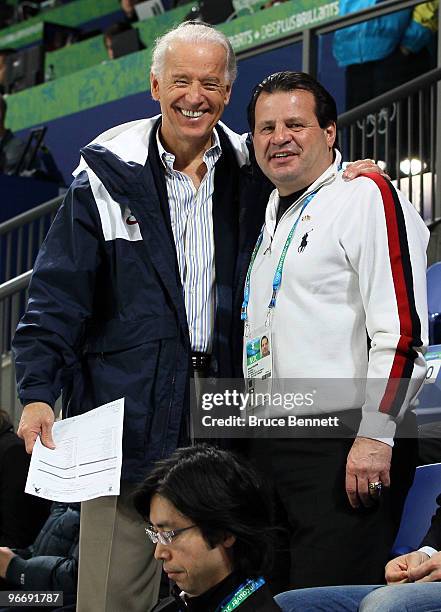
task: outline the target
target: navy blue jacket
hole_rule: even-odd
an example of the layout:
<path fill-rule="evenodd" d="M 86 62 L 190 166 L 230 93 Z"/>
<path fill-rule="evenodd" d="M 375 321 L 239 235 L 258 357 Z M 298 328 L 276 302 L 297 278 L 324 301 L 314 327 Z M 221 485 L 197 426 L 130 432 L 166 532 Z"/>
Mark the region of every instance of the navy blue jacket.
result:
<path fill-rule="evenodd" d="M 171 454 L 177 446 L 188 441 L 190 345 L 184 301 L 170 221 L 165 183 L 155 142 L 156 123 L 149 135 L 147 160 L 143 163 L 124 159 L 98 144 L 90 145 L 81 151 L 87 167 L 74 181 L 39 253 L 31 280 L 27 310 L 18 327 L 13 344 L 20 400 L 25 403 L 35 399 L 53 405 L 62 388 L 64 417 L 78 414 L 125 396 L 123 448 L 123 479 L 137 482 L 142 479 L 152 462 Z M 241 331 L 232 324 L 237 255 L 239 250 L 240 184 L 240 163 L 228 135 L 218 126 L 223 154 L 216 165 L 213 205 L 216 281 L 216 307 L 212 370 L 214 376 L 228 378 L 238 373 L 241 353 L 233 355 L 232 337 Z M 260 211 L 253 221 L 258 229 L 263 219 Z M 144 134 L 140 149 L 146 148 Z"/>

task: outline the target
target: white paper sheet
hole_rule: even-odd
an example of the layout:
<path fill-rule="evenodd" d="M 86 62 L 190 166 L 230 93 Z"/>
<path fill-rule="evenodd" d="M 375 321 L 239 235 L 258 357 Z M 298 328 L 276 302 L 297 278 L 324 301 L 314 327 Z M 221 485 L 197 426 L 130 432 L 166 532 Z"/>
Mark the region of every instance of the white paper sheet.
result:
<path fill-rule="evenodd" d="M 59 502 L 78 502 L 109 495 L 118 495 L 120 491 L 120 480 L 122 460 L 122 440 L 124 405 L 124 399 L 120 399 L 101 406 L 82 415 L 70 418 L 54 423 L 53 430 L 53 437 L 56 447 L 53 451 L 43 446 L 39 437 L 36 442 L 33 451 L 25 489 L 26 493 Z"/>

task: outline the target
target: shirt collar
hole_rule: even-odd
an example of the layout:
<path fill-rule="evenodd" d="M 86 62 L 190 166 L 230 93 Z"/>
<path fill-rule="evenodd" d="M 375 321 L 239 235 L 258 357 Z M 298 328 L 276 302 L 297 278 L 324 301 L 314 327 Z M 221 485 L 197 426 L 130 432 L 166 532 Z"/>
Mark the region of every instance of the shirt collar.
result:
<path fill-rule="evenodd" d="M 203 160 L 206 164 L 208 169 L 212 168 L 220 157 L 222 152 L 219 135 L 216 129 L 214 128 L 212 138 L 212 146 L 204 153 Z M 156 134 L 156 139 L 159 155 L 163 165 L 167 170 L 174 171 L 175 155 L 167 151 L 163 146 L 159 136 L 160 127 L 159 125 Z"/>
<path fill-rule="evenodd" d="M 295 203 L 296 205 L 311 193 L 318 190 L 322 186 L 327 185 L 333 182 L 341 171 L 341 154 L 336 148 L 334 151 L 334 161 L 303 193 Z M 277 211 L 279 204 L 279 195 L 276 188 L 270 195 L 265 214 L 265 226 L 270 235 L 273 236 L 276 225 Z"/>

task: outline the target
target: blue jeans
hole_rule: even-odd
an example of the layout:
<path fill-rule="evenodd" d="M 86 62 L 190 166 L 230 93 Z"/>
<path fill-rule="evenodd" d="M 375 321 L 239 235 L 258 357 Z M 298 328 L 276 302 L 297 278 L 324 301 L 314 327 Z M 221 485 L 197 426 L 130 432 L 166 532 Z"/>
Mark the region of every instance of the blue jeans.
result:
<path fill-rule="evenodd" d="M 430 583 L 412 583 L 389 586 L 377 585 L 323 587 L 293 590 L 277 595 L 275 599 L 283 612 L 441 612 L 441 582 L 432 582 Z"/>

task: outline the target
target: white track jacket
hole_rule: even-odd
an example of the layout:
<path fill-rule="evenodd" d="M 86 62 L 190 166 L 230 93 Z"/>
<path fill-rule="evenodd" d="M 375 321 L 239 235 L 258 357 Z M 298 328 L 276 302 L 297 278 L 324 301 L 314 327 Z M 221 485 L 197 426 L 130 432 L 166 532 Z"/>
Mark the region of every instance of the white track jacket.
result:
<path fill-rule="evenodd" d="M 340 155 L 337 151 L 336 160 L 284 214 L 276 227 L 277 191 L 272 192 L 267 206 L 263 238 L 252 269 L 248 313 L 249 328 L 254 329 L 265 324 L 275 270 L 289 232 L 308 194 L 319 189 L 302 215 L 286 257 L 281 285 L 272 319 L 272 343 L 273 377 L 281 379 L 369 379 L 362 397 L 332 407 L 333 411 L 363 407 L 363 416 L 358 435 L 392 438 L 399 421 L 424 379 L 426 368 L 423 354 L 427 341 L 426 250 L 429 232 L 411 203 L 384 178 L 376 174 L 345 182 L 339 169 Z M 298 411 L 314 415 L 317 409 L 309 407 Z M 371 341 L 368 351 L 367 335 Z"/>

